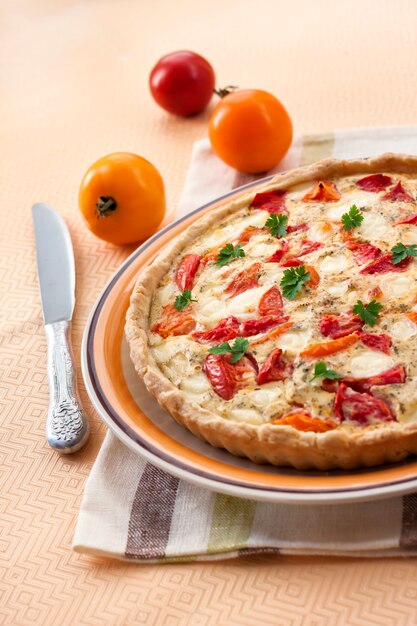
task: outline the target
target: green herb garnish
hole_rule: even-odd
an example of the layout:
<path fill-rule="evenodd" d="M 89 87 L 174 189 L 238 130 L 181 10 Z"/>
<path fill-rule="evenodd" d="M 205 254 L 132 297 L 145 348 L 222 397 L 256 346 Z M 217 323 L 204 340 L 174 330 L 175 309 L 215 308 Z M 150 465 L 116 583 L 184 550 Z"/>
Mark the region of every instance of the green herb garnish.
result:
<path fill-rule="evenodd" d="M 384 308 L 381 304 L 374 300 L 371 301 L 368 305 L 364 305 L 362 301 L 358 300 L 357 304 L 353 308 L 353 313 L 358 315 L 361 320 L 367 324 L 372 327 L 376 325 L 380 313 Z"/>
<path fill-rule="evenodd" d="M 360 211 L 356 205 L 352 205 L 347 213 L 343 213 L 342 218 L 343 227 L 345 231 L 349 231 L 355 228 L 360 226 L 364 218 Z"/>
<path fill-rule="evenodd" d="M 315 364 L 314 373 L 312 380 L 319 378 L 328 379 L 333 380 L 342 378 L 344 377 L 333 370 L 328 368 L 325 362 L 320 361 Z"/>
<path fill-rule="evenodd" d="M 231 362 L 234 363 L 238 362 L 244 355 L 250 343 L 243 337 L 237 337 L 232 345 L 228 342 L 223 342 L 209 350 L 210 354 L 222 354 L 231 353 Z"/>
<path fill-rule="evenodd" d="M 406 246 L 400 242 L 395 245 L 391 250 L 392 256 L 392 261 L 394 265 L 399 264 L 403 260 L 408 257 L 417 257 L 417 245 L 410 245 Z"/>
<path fill-rule="evenodd" d="M 178 295 L 175 300 L 174 307 L 179 311 L 187 307 L 189 303 L 193 302 L 197 302 L 199 300 L 193 299 L 191 297 L 191 291 L 189 290 L 184 290 L 182 294 Z"/>
<path fill-rule="evenodd" d="M 265 223 L 265 227 L 269 229 L 271 234 L 276 237 L 281 237 L 287 235 L 287 227 L 288 217 L 284 215 L 280 214 L 271 214 Z"/>
<path fill-rule="evenodd" d="M 280 284 L 283 290 L 283 294 L 287 299 L 292 300 L 296 297 L 299 292 L 304 284 L 309 281 L 311 277 L 310 272 L 306 271 L 305 266 L 301 265 L 302 266 L 290 268 L 285 270 L 283 277 Z"/>
<path fill-rule="evenodd" d="M 234 247 L 232 243 L 228 243 L 222 248 L 217 256 L 216 261 L 216 265 L 221 266 L 225 265 L 236 259 L 241 257 L 245 257 L 245 253 L 242 247 L 242 244 L 238 244 Z"/>

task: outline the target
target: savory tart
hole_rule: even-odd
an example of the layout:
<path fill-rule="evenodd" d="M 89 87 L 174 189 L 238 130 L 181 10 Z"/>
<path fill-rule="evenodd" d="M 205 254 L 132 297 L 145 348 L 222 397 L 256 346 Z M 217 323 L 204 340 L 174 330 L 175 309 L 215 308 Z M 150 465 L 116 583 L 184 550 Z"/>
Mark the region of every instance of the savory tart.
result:
<path fill-rule="evenodd" d="M 257 462 L 307 469 L 352 468 L 402 460 L 417 449 L 417 157 L 387 154 L 367 160 L 345 161 L 332 159 L 280 175 L 267 184 L 203 216 L 172 242 L 140 276 L 133 291 L 127 317 L 126 332 L 136 370 L 150 392 L 178 422 L 209 443 Z"/>

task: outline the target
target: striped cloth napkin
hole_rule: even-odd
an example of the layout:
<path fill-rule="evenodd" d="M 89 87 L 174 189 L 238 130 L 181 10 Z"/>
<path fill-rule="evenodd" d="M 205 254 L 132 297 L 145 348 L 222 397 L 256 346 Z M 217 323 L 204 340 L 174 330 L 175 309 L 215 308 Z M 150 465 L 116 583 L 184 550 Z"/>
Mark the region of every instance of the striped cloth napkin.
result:
<path fill-rule="evenodd" d="M 169 562 L 228 558 L 250 553 L 275 552 L 285 554 L 345 555 L 359 557 L 411 556 L 417 552 L 417 494 L 383 500 L 353 504 L 317 506 L 260 503 L 211 492 L 175 478 L 149 463 L 123 445 L 112 433 L 108 432 L 86 485 L 73 543 L 74 549 L 79 552 L 142 562 Z M 339 131 L 329 134 L 296 138 L 286 158 L 272 173 L 313 162 L 329 156 L 351 158 L 376 155 L 385 151 L 416 153 L 417 141 L 417 126 L 375 128 Z M 216 159 L 206 139 L 195 143 L 178 215 L 182 215 L 231 190 L 257 178 L 238 173 Z"/>

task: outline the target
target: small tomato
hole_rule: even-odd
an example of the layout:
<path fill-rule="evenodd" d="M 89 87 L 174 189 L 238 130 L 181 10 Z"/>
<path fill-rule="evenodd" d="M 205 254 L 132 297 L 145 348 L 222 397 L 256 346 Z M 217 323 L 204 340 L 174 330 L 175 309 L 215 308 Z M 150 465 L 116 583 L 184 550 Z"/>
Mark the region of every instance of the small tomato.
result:
<path fill-rule="evenodd" d="M 291 120 L 286 110 L 280 101 L 270 93 L 260 90 L 246 89 L 231 92 L 224 96 L 217 105 L 210 118 L 209 125 L 209 136 L 212 148 L 219 158 L 232 167 L 242 172 L 254 174 L 267 171 L 275 166 L 285 155 L 291 145 L 293 128 Z"/>
<path fill-rule="evenodd" d="M 118 152 L 108 155 L 95 162 L 87 171 L 82 180 L 79 192 L 79 207 L 88 227 L 97 237 L 116 244 L 126 244 L 144 240 L 156 232 L 165 214 L 165 196 L 163 180 L 159 172 L 149 161 L 135 154 Z"/>
<path fill-rule="evenodd" d="M 153 97 L 160 106 L 169 112 L 177 115 L 187 117 L 201 112 L 207 105 L 213 94 L 215 82 L 215 76 L 213 68 L 205 58 L 191 51 L 177 51 L 164 56 L 160 59 L 152 70 L 149 79 L 150 89 Z"/>

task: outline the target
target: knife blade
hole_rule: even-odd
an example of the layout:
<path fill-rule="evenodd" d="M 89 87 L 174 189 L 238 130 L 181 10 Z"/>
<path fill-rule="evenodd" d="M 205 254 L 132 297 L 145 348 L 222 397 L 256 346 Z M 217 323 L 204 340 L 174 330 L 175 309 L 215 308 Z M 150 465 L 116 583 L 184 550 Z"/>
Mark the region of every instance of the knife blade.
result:
<path fill-rule="evenodd" d="M 46 437 L 50 446 L 63 453 L 71 453 L 81 448 L 88 439 L 89 427 L 77 393 L 76 377 L 71 346 L 71 322 L 75 301 L 75 268 L 73 250 L 70 235 L 65 222 L 57 212 L 46 204 L 39 203 L 32 206 L 32 212 L 35 236 L 38 276 L 45 330 L 48 345 L 47 364 L 50 401 L 46 423 Z"/>

